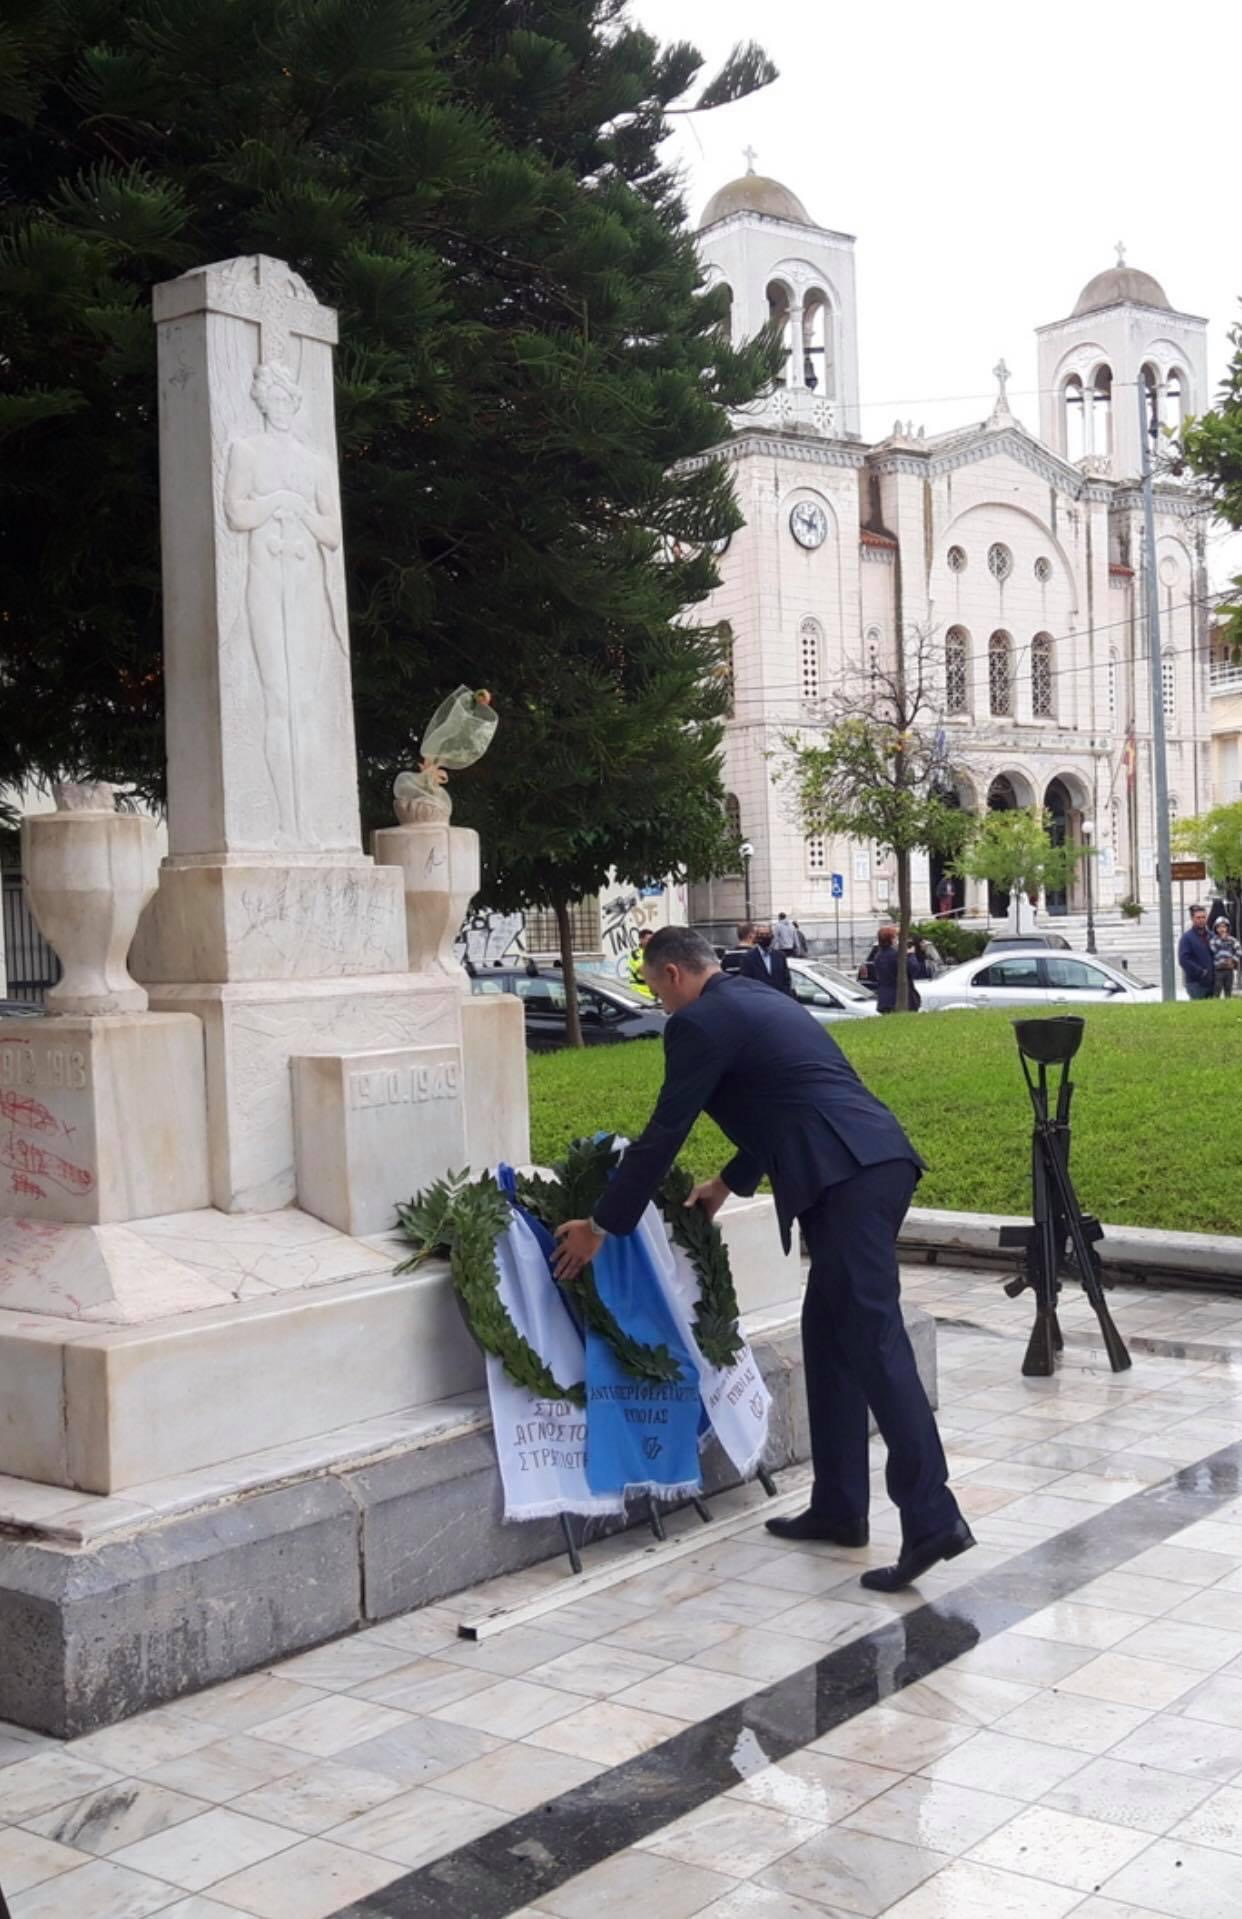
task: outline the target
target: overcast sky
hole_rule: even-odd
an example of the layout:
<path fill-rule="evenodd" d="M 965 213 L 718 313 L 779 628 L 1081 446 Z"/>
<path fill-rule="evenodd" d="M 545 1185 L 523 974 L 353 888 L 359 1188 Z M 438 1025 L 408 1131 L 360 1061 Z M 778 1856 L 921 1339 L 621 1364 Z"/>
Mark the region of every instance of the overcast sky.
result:
<path fill-rule="evenodd" d="M 757 38 L 782 71 L 778 82 L 745 102 L 681 121 L 670 148 L 687 175 L 694 219 L 715 187 L 745 171 L 744 147 L 757 149 L 756 168 L 797 192 L 815 223 L 857 235 L 863 433 L 880 438 L 900 415 L 935 431 L 987 416 L 995 389 L 990 370 L 1002 354 L 1012 371 L 1010 405 L 1028 429 L 1039 431 L 1034 327 L 1069 314 L 1086 280 L 1115 261 L 1115 241 L 1125 241 L 1128 263 L 1156 275 L 1176 309 L 1209 317 L 1209 368 L 1213 397 L 1228 358 L 1227 329 L 1242 318 L 1242 223 L 1238 216 L 1238 140 L 1232 90 L 1242 48 L 1242 8 L 1233 0 L 1185 0 L 1177 9 L 1140 0 L 1121 7 L 1102 0 L 936 0 L 888 0 L 884 6 L 805 0 L 632 0 L 633 15 L 663 41 L 689 39 L 704 53 L 711 73 L 737 39 Z M 1242 566 L 1241 543 L 1216 536 L 1214 573 Z"/>

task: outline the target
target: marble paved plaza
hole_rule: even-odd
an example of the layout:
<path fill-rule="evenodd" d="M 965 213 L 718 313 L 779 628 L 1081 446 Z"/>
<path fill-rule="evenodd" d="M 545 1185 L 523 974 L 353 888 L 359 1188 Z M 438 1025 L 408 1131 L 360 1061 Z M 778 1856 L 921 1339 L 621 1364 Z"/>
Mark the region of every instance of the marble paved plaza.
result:
<path fill-rule="evenodd" d="M 896 1528 L 878 1475 L 873 1547 L 863 1554 L 777 1545 L 762 1531 L 763 1498 L 752 1490 L 713 1504 L 748 1521 L 731 1537 L 471 1645 L 456 1638 L 458 1618 L 562 1588 L 564 1568 L 542 1567 L 65 1745 L 0 1725 L 0 1881 L 15 1919 L 424 1919 L 605 1919 L 639 1910 L 650 1919 L 1142 1919 L 1235 1919 L 1242 1910 L 1242 1299 L 1133 1289 L 1112 1296 L 1136 1363 L 1128 1375 L 1108 1373 L 1077 1295 L 1067 1311 L 1065 1369 L 1052 1381 L 1019 1377 L 1030 1301 L 1008 1302 L 993 1275 L 912 1268 L 906 1293 L 940 1319 L 942 1421 L 958 1492 L 980 1548 L 896 1599 L 863 1592 L 857 1572 L 890 1552 Z M 589 1564 L 635 1551 L 635 1539 L 591 1550 Z"/>

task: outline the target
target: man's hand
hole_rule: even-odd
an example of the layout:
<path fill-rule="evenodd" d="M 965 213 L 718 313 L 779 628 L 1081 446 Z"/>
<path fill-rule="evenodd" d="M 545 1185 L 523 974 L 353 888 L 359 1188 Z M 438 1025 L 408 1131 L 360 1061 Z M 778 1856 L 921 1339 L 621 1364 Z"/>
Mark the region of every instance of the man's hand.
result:
<path fill-rule="evenodd" d="M 574 1279 L 593 1258 L 602 1245 L 605 1236 L 594 1229 L 589 1220 L 580 1219 L 564 1222 L 556 1231 L 556 1251 L 553 1264 L 554 1276 L 562 1282 Z"/>
<path fill-rule="evenodd" d="M 689 1208 L 698 1207 L 704 1212 L 708 1220 L 713 1220 L 727 1199 L 731 1196 L 730 1189 L 721 1177 L 717 1176 L 713 1179 L 695 1185 L 684 1204 Z"/>

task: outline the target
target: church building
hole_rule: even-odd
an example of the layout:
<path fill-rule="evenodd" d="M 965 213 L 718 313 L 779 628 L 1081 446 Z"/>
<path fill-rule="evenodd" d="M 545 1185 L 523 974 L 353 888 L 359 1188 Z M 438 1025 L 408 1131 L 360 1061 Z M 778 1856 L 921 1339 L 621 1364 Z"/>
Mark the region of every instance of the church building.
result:
<path fill-rule="evenodd" d="M 731 464 L 744 523 L 719 559 L 722 583 L 703 611 L 732 627 L 732 711 L 725 743 L 727 806 L 749 854 L 745 872 L 693 889 L 694 920 L 723 932 L 734 918 L 787 911 L 807 929 L 830 920 L 833 874 L 844 878 L 843 914 L 881 918 L 896 907 L 896 864 L 884 848 L 804 834 L 776 777 L 791 732 L 809 739 L 829 725 L 840 693 L 857 697 L 903 646 L 923 650 L 934 691 L 929 727 L 943 737 L 947 787 L 965 809 L 1044 805 L 1056 836 L 1095 844 L 1095 905 L 1107 913 L 1125 900 L 1156 901 L 1150 682 L 1144 613 L 1138 389 L 1148 422 L 1173 426 L 1208 404 L 1205 319 L 1175 310 L 1157 279 L 1120 261 L 1088 281 L 1067 316 L 1038 327 L 1039 432 L 1010 412 L 1002 360 L 995 404 L 987 420 L 933 436 L 900 421 L 878 444 L 861 438 L 854 238 L 815 223 L 797 195 L 753 171 L 715 192 L 704 211 L 698 241 L 708 283 L 728 286 L 733 337 L 740 342 L 771 321 L 782 327 L 788 352 L 776 385 L 735 420 L 736 436 L 719 452 Z M 1210 805 L 1209 649 L 1204 511 L 1173 476 L 1159 475 L 1155 491 L 1156 558 L 1171 810 L 1188 816 Z M 913 870 L 915 916 L 932 913 L 943 868 L 920 854 Z M 956 907 L 1003 915 L 1007 903 L 980 883 L 955 881 Z M 1083 910 L 1082 868 L 1073 887 L 1040 903 L 1052 915 Z"/>

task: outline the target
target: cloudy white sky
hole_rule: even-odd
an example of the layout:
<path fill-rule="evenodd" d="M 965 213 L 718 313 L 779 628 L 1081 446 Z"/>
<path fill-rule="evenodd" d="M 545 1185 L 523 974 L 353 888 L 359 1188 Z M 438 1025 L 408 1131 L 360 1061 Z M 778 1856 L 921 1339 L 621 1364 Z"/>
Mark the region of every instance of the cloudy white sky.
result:
<path fill-rule="evenodd" d="M 1209 317 L 1209 368 L 1214 392 L 1228 357 L 1227 329 L 1242 318 L 1242 223 L 1237 214 L 1237 129 L 1229 90 L 1242 53 L 1242 8 L 1233 0 L 1184 0 L 1177 8 L 1136 0 L 1123 7 L 1100 0 L 889 0 L 882 6 L 814 0 L 632 0 L 633 15 L 662 40 L 689 39 L 703 51 L 712 72 L 736 40 L 758 38 L 782 72 L 774 86 L 734 106 L 682 120 L 670 148 L 686 174 L 695 219 L 713 189 L 745 170 L 744 147 L 757 149 L 757 169 L 790 185 L 816 222 L 857 235 L 863 432 L 880 436 L 899 414 L 934 431 L 986 416 L 995 389 L 989 371 L 1002 354 L 1013 371 L 1010 404 L 1027 426 L 1038 431 L 1034 327 L 1069 313 L 1085 281 L 1115 260 L 1114 242 L 1125 241 L 1128 262 L 1157 276 L 1175 308 Z M 1217 565 L 1242 566 L 1238 543 L 1216 541 Z"/>

